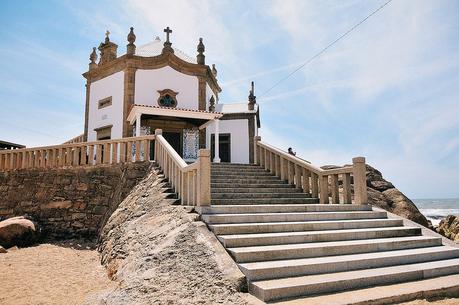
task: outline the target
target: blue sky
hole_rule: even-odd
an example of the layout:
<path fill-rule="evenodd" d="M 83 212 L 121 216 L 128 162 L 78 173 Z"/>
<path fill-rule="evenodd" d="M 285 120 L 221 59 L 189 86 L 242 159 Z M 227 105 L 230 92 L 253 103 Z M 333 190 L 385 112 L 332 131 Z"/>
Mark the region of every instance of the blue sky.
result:
<path fill-rule="evenodd" d="M 382 4 L 386 0 L 306 1 L 149 1 L 145 0 L 107 1 L 4 1 L 0 1 L 0 139 L 36 146 L 60 143 L 82 132 L 85 96 L 83 73 L 87 70 L 91 48 L 101 42 L 107 29 L 111 31 L 111 40 L 119 44 L 119 54 L 125 53 L 126 37 L 130 26 L 134 26 L 139 46 L 163 35 L 162 29 L 169 25 L 173 30 L 171 38 L 174 46 L 194 57 L 199 36 L 204 38 L 207 64 L 215 63 L 219 72 L 218 78 L 223 89 L 221 102 L 246 102 L 251 79 L 255 81 L 257 99 L 261 107 L 263 139 L 282 148 L 292 147 L 303 157 L 318 165 L 350 163 L 352 156 L 362 155 L 410 198 L 459 197 L 459 38 L 459 0 L 395 0 L 323 55 L 266 94 L 266 90 Z"/>

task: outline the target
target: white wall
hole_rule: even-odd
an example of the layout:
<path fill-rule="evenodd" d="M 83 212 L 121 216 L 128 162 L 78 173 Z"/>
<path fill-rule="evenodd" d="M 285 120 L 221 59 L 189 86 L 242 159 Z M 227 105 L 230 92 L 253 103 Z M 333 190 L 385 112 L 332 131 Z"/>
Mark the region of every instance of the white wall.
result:
<path fill-rule="evenodd" d="M 242 163 L 249 164 L 249 140 L 248 119 L 239 119 L 235 120 L 219 120 L 219 133 L 231 133 L 231 138 L 230 140 L 231 144 L 231 163 Z M 210 145 L 211 143 L 211 134 L 215 132 L 214 122 L 207 127 L 206 132 L 206 148 L 211 149 Z"/>
<path fill-rule="evenodd" d="M 113 125 L 112 129 L 111 138 L 116 139 L 122 137 L 123 106 L 124 92 L 124 72 L 121 71 L 95 82 L 91 83 L 90 88 L 89 113 L 88 122 L 88 141 L 95 141 L 97 138 L 97 134 L 93 129 L 109 125 Z M 112 105 L 98 110 L 98 101 L 105 98 L 109 97 L 112 96 Z"/>
<path fill-rule="evenodd" d="M 198 109 L 198 77 L 183 74 L 166 65 L 165 67 L 153 70 L 137 70 L 135 78 L 135 104 L 158 106 L 157 101 L 159 96 L 158 90 L 169 89 L 179 93 L 177 96 L 177 108 Z"/>

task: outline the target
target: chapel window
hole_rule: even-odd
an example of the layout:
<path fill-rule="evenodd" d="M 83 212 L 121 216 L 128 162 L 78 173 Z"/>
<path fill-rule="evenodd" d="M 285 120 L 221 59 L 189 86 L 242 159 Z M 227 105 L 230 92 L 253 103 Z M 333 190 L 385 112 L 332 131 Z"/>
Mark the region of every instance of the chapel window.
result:
<path fill-rule="evenodd" d="M 170 89 L 165 89 L 163 90 L 158 91 L 160 95 L 158 99 L 158 105 L 164 107 L 175 107 L 177 106 L 177 102 L 176 95 L 179 93 L 174 91 Z"/>

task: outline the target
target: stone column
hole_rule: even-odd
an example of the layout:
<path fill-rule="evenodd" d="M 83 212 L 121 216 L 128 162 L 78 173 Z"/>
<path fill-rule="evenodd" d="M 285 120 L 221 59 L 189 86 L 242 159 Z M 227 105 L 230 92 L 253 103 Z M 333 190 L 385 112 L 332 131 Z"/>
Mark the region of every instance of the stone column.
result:
<path fill-rule="evenodd" d="M 210 181 L 211 183 L 210 171 L 211 167 L 210 156 L 211 155 L 210 150 L 206 149 L 200 149 L 198 153 L 198 161 L 197 182 L 198 190 L 197 194 L 198 198 L 197 206 L 208 206 L 211 204 Z"/>
<path fill-rule="evenodd" d="M 355 204 L 367 204 L 368 200 L 366 180 L 366 172 L 365 157 L 356 157 L 352 159 L 353 163 L 353 167 L 354 189 L 354 198 Z"/>
<path fill-rule="evenodd" d="M 139 113 L 140 114 L 136 114 L 136 137 L 139 137 L 140 136 L 141 128 L 141 114 Z"/>
<path fill-rule="evenodd" d="M 219 121 L 217 118 L 215 121 L 215 132 L 214 139 L 215 137 L 214 146 L 215 155 L 213 161 L 213 162 L 218 163 L 220 163 L 221 160 L 219 156 Z"/>

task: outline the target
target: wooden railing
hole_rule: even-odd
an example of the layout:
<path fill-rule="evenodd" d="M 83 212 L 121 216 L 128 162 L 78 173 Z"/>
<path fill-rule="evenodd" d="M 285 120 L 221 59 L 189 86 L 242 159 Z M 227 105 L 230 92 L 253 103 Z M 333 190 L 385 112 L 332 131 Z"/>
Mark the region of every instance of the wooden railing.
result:
<path fill-rule="evenodd" d="M 0 170 L 9 170 L 35 168 L 54 168 L 72 166 L 89 166 L 101 164 L 129 163 L 132 162 L 150 160 L 150 142 L 156 138 L 153 134 L 149 136 L 135 137 L 112 140 L 105 140 L 93 142 L 86 142 L 43 147 L 21 149 L 5 150 L 0 150 Z"/>
<path fill-rule="evenodd" d="M 201 206 L 206 206 L 210 205 L 210 150 L 204 149 L 200 149 L 198 153 L 198 157 L 197 161 L 189 165 L 185 162 L 166 140 L 162 135 L 162 130 L 158 129 L 154 132 L 156 137 L 155 144 L 155 160 L 162 169 L 165 176 L 169 181 L 182 205 Z"/>
<path fill-rule="evenodd" d="M 261 137 L 256 136 L 254 143 L 254 157 L 255 163 L 261 165 L 267 170 L 284 180 L 316 198 L 319 197 L 320 204 L 326 204 L 330 203 L 330 196 L 332 204 L 346 203 L 367 204 L 366 172 L 365 157 L 359 157 L 353 158 L 353 165 L 339 168 L 326 170 L 316 167 L 305 161 L 268 144 L 261 141 Z M 341 177 L 342 193 L 340 196 L 340 190 L 339 183 Z M 354 201 L 352 201 L 352 188 L 354 196 Z"/>

